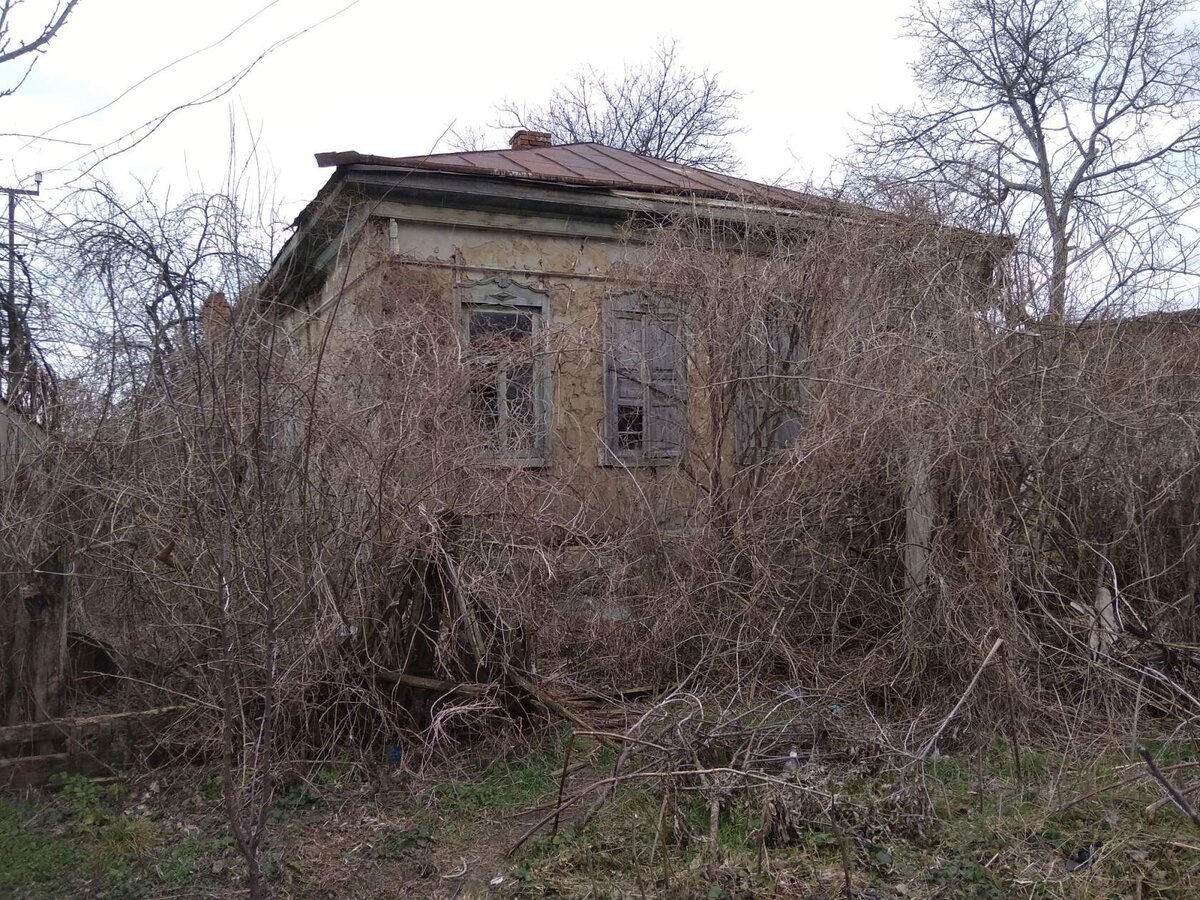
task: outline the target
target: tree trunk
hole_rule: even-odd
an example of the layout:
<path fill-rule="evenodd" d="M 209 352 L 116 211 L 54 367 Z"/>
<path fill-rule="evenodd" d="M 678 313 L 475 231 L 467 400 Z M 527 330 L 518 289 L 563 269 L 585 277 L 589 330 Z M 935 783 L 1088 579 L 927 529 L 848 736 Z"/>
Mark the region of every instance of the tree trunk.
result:
<path fill-rule="evenodd" d="M 44 721 L 62 716 L 65 682 L 68 588 L 66 552 L 60 547 L 34 568 L 31 577 L 15 584 L 11 577 L 3 594 L 4 625 L 10 629 L 5 640 L 5 724 Z"/>
<path fill-rule="evenodd" d="M 1064 322 L 1066 315 L 1066 300 L 1069 253 L 1065 228 L 1061 223 L 1054 223 L 1053 251 L 1049 317 L 1056 322 Z"/>

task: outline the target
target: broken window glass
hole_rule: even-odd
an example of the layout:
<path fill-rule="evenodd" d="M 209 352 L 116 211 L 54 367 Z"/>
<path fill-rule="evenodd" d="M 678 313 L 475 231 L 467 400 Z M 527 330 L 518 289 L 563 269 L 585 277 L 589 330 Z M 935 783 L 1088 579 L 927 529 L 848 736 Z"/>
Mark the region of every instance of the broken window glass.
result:
<path fill-rule="evenodd" d="M 472 408 L 476 422 L 483 434 L 490 454 L 499 458 L 525 460 L 539 458 L 544 451 L 546 431 L 543 369 L 539 346 L 542 313 L 540 309 L 482 304 L 464 304 Z"/>
<path fill-rule="evenodd" d="M 685 402 L 684 358 L 678 314 L 670 305 L 640 294 L 610 299 L 606 369 L 606 432 L 609 451 L 625 462 L 653 462 L 679 458 L 684 434 Z"/>
<path fill-rule="evenodd" d="M 639 451 L 643 448 L 644 440 L 644 419 L 643 410 L 640 405 L 620 404 L 617 409 L 617 448 L 622 451 Z"/>

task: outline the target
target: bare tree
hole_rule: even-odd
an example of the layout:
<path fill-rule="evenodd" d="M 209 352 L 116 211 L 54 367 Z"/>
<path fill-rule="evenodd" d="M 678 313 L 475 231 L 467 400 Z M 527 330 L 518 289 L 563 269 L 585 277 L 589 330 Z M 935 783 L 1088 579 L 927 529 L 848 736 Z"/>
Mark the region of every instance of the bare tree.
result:
<path fill-rule="evenodd" d="M 68 198 L 43 236 L 47 251 L 46 287 L 57 313 L 51 325 L 64 345 L 82 350 L 72 371 L 73 396 L 60 436 L 66 447 L 81 439 L 97 447 L 111 438 L 140 440 L 148 435 L 161 454 L 155 463 L 143 458 L 135 464 L 150 479 L 149 469 L 179 467 L 186 456 L 194 481 L 163 520 L 195 527 L 199 540 L 185 549 L 176 537 L 134 539 L 139 547 L 155 546 L 159 557 L 146 568 L 185 572 L 196 590 L 172 598 L 172 608 L 189 611 L 168 630 L 180 653 L 198 660 L 199 684 L 178 692 L 204 698 L 219 740 L 224 805 L 235 845 L 244 859 L 250 897 L 267 895 L 261 863 L 275 779 L 276 628 L 280 620 L 276 535 L 269 527 L 277 503 L 293 489 L 292 455 L 280 438 L 288 423 L 276 391 L 290 391 L 271 324 L 263 322 L 249 289 L 260 281 L 271 254 L 268 235 L 235 196 L 198 194 L 167 205 L 146 189 L 131 199 L 100 183 Z M 113 513 L 156 516 L 167 495 L 152 487 L 127 505 L 118 500 Z M 123 463 L 102 453 L 86 481 L 97 487 Z M 60 516 L 71 547 L 84 543 L 68 512 Z M 99 611 L 81 590 L 76 615 L 83 621 Z M 107 490 L 85 488 L 83 493 L 104 504 Z M 294 390 L 286 414 L 295 416 Z"/>
<path fill-rule="evenodd" d="M 460 152 L 472 152 L 493 149 L 495 145 L 489 128 L 475 125 L 467 125 L 460 128 L 451 127 L 447 135 L 447 141 L 454 150 Z"/>
<path fill-rule="evenodd" d="M 1187 0 L 920 0 L 906 24 L 922 48 L 913 72 L 924 96 L 915 107 L 877 113 L 856 158 L 856 168 L 867 183 L 920 187 L 941 211 L 964 215 L 970 223 L 1005 229 L 1020 237 L 1031 266 L 1028 276 L 1033 305 L 1055 318 L 1102 309 L 1121 301 L 1142 306 L 1176 291 L 1180 274 L 1191 275 L 1187 216 L 1197 203 L 1193 187 L 1200 135 L 1200 32 L 1184 20 L 1195 4 Z"/>
<path fill-rule="evenodd" d="M 626 68 L 617 81 L 591 67 L 579 70 L 568 83 L 556 89 L 542 106 L 526 106 L 506 101 L 498 107 L 499 127 L 549 132 L 558 143 L 596 142 L 665 160 L 723 172 L 734 171 L 740 164 L 729 139 L 739 132 L 736 122 L 741 93 L 724 87 L 717 72 L 687 68 L 680 58 L 674 41 L 661 43 L 647 64 Z"/>
<path fill-rule="evenodd" d="M 0 65 L 7 63 L 41 52 L 52 39 L 57 36 L 80 0 L 67 0 L 54 3 L 53 9 L 37 20 L 38 24 L 29 32 L 22 27 L 22 35 L 13 34 L 14 24 L 24 26 L 23 22 L 16 22 L 19 8 L 23 6 L 22 0 L 0 0 Z M 26 68 L 24 73 L 15 85 L 0 89 L 0 97 L 11 95 L 24 81 L 32 67 L 35 57 Z"/>
<path fill-rule="evenodd" d="M 9 261 L 9 283 L 0 298 L 0 399 L 24 408 L 29 413 L 44 418 L 55 389 L 53 372 L 32 332 L 28 314 L 36 302 L 28 261 L 21 256 Z M 30 25 L 29 19 L 21 14 L 22 0 L 0 0 L 0 65 L 29 58 L 23 72 L 15 82 L 0 88 L 0 99 L 13 94 L 28 77 L 36 58 L 62 29 L 80 0 L 56 0 L 52 9 L 33 12 L 35 25 Z M 13 196 L 9 193 L 9 228 L 13 227 Z M 20 286 L 17 281 L 16 269 L 20 270 Z M 9 252 L 15 256 L 10 244 Z"/>
<path fill-rule="evenodd" d="M 51 422 L 53 400 L 57 391 L 56 376 L 42 344 L 43 333 L 42 324 L 44 309 L 34 289 L 33 275 L 26 258 L 19 256 L 14 261 L 15 278 L 0 294 L 0 402 L 11 404 L 44 424 Z"/>

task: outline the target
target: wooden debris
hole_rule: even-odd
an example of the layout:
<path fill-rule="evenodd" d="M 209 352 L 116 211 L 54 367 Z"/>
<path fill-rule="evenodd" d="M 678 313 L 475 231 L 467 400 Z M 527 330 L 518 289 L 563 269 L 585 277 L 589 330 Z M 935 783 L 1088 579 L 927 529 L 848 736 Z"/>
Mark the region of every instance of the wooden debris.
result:
<path fill-rule="evenodd" d="M 0 728 L 0 790 L 18 790 L 44 785 L 56 774 L 106 774 L 127 763 L 135 744 L 154 738 L 156 734 L 179 718 L 189 707 L 170 706 L 145 710 L 17 724 Z"/>

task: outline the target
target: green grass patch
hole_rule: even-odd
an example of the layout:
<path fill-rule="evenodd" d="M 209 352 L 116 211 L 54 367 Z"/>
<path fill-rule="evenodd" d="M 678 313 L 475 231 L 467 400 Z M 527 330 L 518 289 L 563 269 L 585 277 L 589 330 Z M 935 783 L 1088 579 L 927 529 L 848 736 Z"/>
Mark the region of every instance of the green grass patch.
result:
<path fill-rule="evenodd" d="M 77 896 L 133 898 L 159 895 L 166 889 L 194 888 L 211 882 L 212 861 L 226 853 L 231 841 L 198 835 L 174 836 L 164 824 L 153 819 L 124 813 L 117 802 L 124 792 L 123 786 L 75 777 L 64 780 L 57 796 L 33 795 L 26 800 L 0 795 L 0 896 L 27 899 Z"/>
<path fill-rule="evenodd" d="M 436 782 L 429 791 L 440 811 L 466 814 L 485 810 L 510 811 L 535 805 L 557 789 L 556 777 L 562 764 L 567 733 L 560 733 L 555 739 L 529 752 L 513 751 L 488 763 L 484 768 L 473 775 Z"/>
<path fill-rule="evenodd" d="M 420 796 L 364 791 L 352 766 L 325 765 L 279 793 L 276 809 L 287 821 L 273 832 L 262 862 L 281 890 L 321 897 L 332 852 L 358 853 L 363 873 L 402 874 L 412 895 L 440 886 L 437 873 L 447 871 L 467 852 L 488 852 L 509 896 L 626 896 L 663 891 L 670 896 L 703 896 L 716 887 L 731 897 L 834 896 L 840 889 L 843 863 L 848 861 L 857 890 L 899 897 L 1038 897 L 1200 897 L 1200 832 L 1170 805 L 1147 817 L 1145 807 L 1164 795 L 1154 780 L 1140 777 L 1117 789 L 1111 786 L 1144 771 L 1121 746 L 1086 760 L 1022 747 L 1020 768 L 1005 742 L 919 764 L 821 766 L 800 774 L 816 789 L 837 794 L 836 809 L 792 804 L 776 785 L 731 785 L 722 789 L 717 834 L 718 877 L 710 881 L 710 796 L 695 779 L 676 778 L 664 811 L 661 783 L 629 780 L 584 824 L 579 818 L 594 794 L 566 812 L 556 835 L 541 831 L 512 859 L 500 855 L 532 816 L 510 815 L 554 800 L 568 732 L 564 729 L 534 748 L 507 753 L 466 773 L 435 782 Z M 139 794 L 137 806 L 111 783 L 65 780 L 57 794 L 0 799 L 0 897 L 149 897 L 188 892 L 203 896 L 234 888 L 242 868 L 219 812 L 190 777 L 180 790 Z M 567 787 L 568 794 L 612 771 L 599 748 L 581 743 L 571 756 L 585 765 Z M 1188 744 L 1176 741 L 1155 748 L 1168 759 L 1185 763 Z M 1183 787 L 1200 780 L 1200 769 L 1177 769 L 1172 777 Z M 1061 805 L 1101 788 L 1100 792 L 1059 812 Z M 769 835 L 760 835 L 767 801 Z M 1080 854 L 1090 859 L 1073 871 Z"/>
<path fill-rule="evenodd" d="M 979 750 L 929 761 L 904 773 L 889 767 L 876 774 L 860 767 L 834 776 L 828 788 L 847 799 L 836 823 L 815 818 L 782 842 L 776 833 L 765 847 L 771 871 L 758 875 L 761 795 L 731 795 L 724 799 L 717 830 L 722 877 L 745 881 L 763 896 L 790 896 L 802 882 L 810 890 L 836 883 L 847 855 L 856 883 L 877 888 L 883 896 L 1002 898 L 1016 895 L 1045 898 L 1147 896 L 1200 897 L 1200 835 L 1179 811 L 1166 806 L 1149 819 L 1143 809 L 1163 793 L 1149 778 L 1103 792 L 1060 813 L 1056 810 L 1069 800 L 1138 773 L 1119 747 L 1099 758 L 1069 758 L 1052 751 L 1021 747 L 1018 758 L 1009 742 L 998 741 Z M 669 808 L 666 829 L 652 859 L 661 795 L 655 785 L 626 786 L 585 828 L 567 826 L 557 836 L 532 840 L 522 858 L 533 882 L 549 893 L 594 885 L 607 897 L 619 871 L 624 885 L 657 883 L 667 870 L 681 896 L 697 888 L 709 868 L 709 804 L 697 793 L 681 792 Z M 1187 761 L 1186 749 L 1179 742 L 1158 750 L 1174 761 Z M 904 806 L 890 807 L 899 783 L 905 785 Z M 1199 769 L 1179 778 L 1189 784 L 1200 777 Z M 1091 859 L 1072 871 L 1080 854 Z M 932 808 L 914 802 L 925 796 Z"/>
<path fill-rule="evenodd" d="M 0 896 L 52 896 L 53 892 L 45 889 L 69 881 L 84 855 L 76 843 L 37 824 L 40 812 L 34 806 L 0 795 Z"/>
<path fill-rule="evenodd" d="M 232 839 L 216 840 L 203 835 L 196 834 L 187 836 L 172 844 L 161 848 L 147 868 L 155 875 L 158 882 L 165 886 L 177 888 L 187 887 L 210 875 L 213 861 L 223 856 L 227 848 L 232 848 Z"/>
<path fill-rule="evenodd" d="M 948 892 L 950 896 L 983 900 L 1004 900 L 1008 895 L 1007 888 L 997 875 L 973 858 L 959 853 L 947 860 L 929 873 L 926 880 Z"/>
<path fill-rule="evenodd" d="M 400 829 L 385 829 L 372 839 L 367 855 L 373 859 L 386 860 L 400 860 L 414 855 L 430 846 L 433 840 L 432 830 L 427 825 L 419 825 L 410 828 Z"/>

